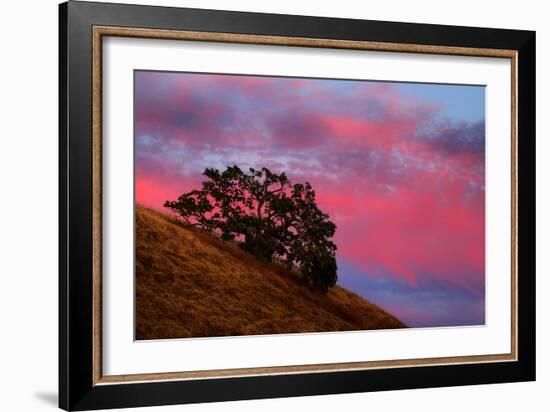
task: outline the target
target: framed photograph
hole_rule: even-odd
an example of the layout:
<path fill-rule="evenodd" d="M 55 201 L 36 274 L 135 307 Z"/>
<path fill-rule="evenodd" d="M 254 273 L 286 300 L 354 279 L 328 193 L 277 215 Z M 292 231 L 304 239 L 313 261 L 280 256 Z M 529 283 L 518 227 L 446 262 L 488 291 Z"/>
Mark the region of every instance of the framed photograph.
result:
<path fill-rule="evenodd" d="M 524 31 L 69 1 L 60 5 L 60 146 L 59 404 L 65 410 L 81 410 L 535 380 L 535 32 Z"/>

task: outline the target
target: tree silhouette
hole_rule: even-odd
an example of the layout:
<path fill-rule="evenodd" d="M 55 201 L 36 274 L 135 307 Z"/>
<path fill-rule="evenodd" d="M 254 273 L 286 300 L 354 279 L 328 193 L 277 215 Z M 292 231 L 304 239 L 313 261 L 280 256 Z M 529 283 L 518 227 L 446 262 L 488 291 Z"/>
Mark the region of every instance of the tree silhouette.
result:
<path fill-rule="evenodd" d="M 272 173 L 268 168 L 254 169 L 244 172 L 238 166 L 231 166 L 221 173 L 218 169 L 206 168 L 203 174 L 209 180 L 203 181 L 201 190 L 194 190 L 181 195 L 176 201 L 166 201 L 164 206 L 175 212 L 184 223 L 217 233 L 225 240 L 236 239 L 244 250 L 266 261 L 271 261 L 275 258 L 285 263 L 288 269 L 299 268 L 302 282 L 311 288 L 324 292 L 335 285 L 337 279 L 336 246 L 331 239 L 335 232 L 337 226 L 329 220 L 329 216 L 321 211 L 316 204 L 315 192 L 309 182 L 292 185 L 285 174 Z"/>

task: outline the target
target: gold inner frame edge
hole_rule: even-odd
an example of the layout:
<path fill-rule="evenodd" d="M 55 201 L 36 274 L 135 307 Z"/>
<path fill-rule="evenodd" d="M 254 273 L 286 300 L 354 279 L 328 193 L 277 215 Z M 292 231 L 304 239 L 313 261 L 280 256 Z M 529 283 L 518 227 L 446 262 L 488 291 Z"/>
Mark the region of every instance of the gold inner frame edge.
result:
<path fill-rule="evenodd" d="M 94 385 L 176 380 L 207 379 L 250 376 L 329 372 L 422 366 L 428 366 L 517 361 L 518 342 L 517 331 L 517 248 L 517 182 L 517 52 L 513 50 L 393 43 L 259 35 L 135 28 L 107 26 L 94 26 L 92 36 L 92 171 L 93 209 L 92 218 L 93 236 L 92 270 L 93 282 L 93 381 Z M 511 226 L 512 232 L 511 247 L 511 353 L 507 354 L 479 355 L 337 363 L 209 370 L 134 374 L 124 375 L 103 375 L 102 368 L 102 242 L 102 41 L 104 36 L 138 38 L 215 42 L 245 44 L 291 46 L 410 53 L 502 58 L 509 58 L 511 62 L 511 197 Z"/>

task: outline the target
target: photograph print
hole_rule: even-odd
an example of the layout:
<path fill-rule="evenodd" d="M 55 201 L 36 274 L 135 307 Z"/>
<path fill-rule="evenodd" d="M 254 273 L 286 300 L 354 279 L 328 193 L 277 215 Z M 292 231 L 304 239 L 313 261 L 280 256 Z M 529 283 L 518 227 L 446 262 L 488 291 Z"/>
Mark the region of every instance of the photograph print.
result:
<path fill-rule="evenodd" d="M 286 77 L 135 70 L 134 75 L 135 213 L 135 338 L 139 340 L 440 327 L 483 326 L 485 321 L 485 86 L 337 79 Z"/>

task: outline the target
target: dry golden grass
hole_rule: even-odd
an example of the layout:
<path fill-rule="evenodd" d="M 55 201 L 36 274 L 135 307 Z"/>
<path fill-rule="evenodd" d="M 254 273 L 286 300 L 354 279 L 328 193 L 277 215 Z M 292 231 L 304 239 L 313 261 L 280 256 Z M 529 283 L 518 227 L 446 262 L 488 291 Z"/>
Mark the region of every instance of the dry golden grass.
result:
<path fill-rule="evenodd" d="M 373 304 L 343 288 L 336 286 L 325 295 L 311 291 L 297 283 L 293 275 L 284 269 L 281 265 L 262 262 L 242 250 L 236 245 L 181 225 L 164 215 L 137 205 L 136 217 L 136 339 L 150 339 L 286 333 L 340 331 L 399 328 L 405 326 L 402 322 Z"/>

